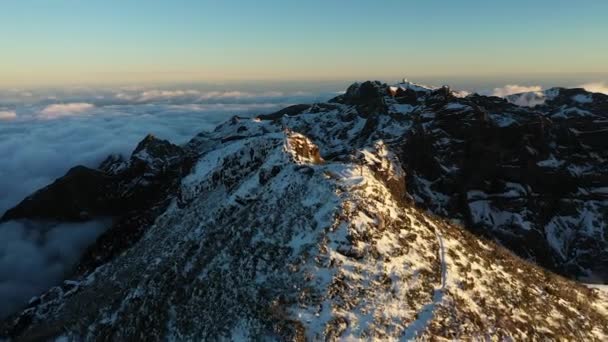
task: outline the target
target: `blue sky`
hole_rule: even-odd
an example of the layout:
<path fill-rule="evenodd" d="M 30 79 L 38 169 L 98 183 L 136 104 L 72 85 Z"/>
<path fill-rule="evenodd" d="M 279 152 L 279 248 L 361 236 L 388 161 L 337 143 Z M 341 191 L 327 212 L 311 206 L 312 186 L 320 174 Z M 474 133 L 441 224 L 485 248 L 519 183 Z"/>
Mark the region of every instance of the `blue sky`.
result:
<path fill-rule="evenodd" d="M 608 46 L 605 42 L 608 34 L 608 1 L 587 0 L 485 1 L 392 0 L 382 1 L 226 1 L 38 0 L 5 0 L 0 11 L 0 45 L 2 49 L 0 68 L 0 85 L 115 82 L 122 83 L 219 81 L 236 80 L 324 80 L 398 77 L 404 75 L 415 77 L 504 77 L 523 74 L 566 75 L 608 73 Z"/>

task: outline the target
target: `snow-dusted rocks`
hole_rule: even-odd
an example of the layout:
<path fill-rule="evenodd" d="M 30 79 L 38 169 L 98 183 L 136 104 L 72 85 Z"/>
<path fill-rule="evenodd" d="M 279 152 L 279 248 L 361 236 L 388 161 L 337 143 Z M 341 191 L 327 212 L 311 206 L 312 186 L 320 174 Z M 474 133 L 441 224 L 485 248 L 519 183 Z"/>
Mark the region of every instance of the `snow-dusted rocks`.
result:
<path fill-rule="evenodd" d="M 607 184 L 608 159 L 608 96 L 588 93 L 581 89 L 568 89 L 554 88 L 544 92 L 547 102 L 532 109 L 512 105 L 499 98 L 474 95 L 452 101 L 446 106 L 439 107 L 430 103 L 420 116 L 421 120 L 410 129 L 405 139 L 402 161 L 411 177 L 407 185 L 415 199 L 438 214 L 464 222 L 466 226 L 480 234 L 493 237 L 518 254 L 562 274 L 578 277 L 599 277 L 608 280 L 608 261 L 607 216 L 608 202 L 594 190 Z M 587 111 L 589 115 L 559 116 L 571 106 Z M 577 101 L 577 96 L 594 101 Z"/>
<path fill-rule="evenodd" d="M 491 241 L 496 238 L 521 255 L 572 276 L 597 267 L 606 250 L 605 236 L 606 180 L 603 175 L 605 152 L 599 145 L 582 144 L 577 135 L 568 130 L 573 124 L 578 132 L 586 132 L 588 117 L 557 123 L 539 111 L 515 106 L 504 100 L 473 95 L 460 97 L 446 87 L 434 89 L 407 84 L 390 87 L 377 81 L 352 85 L 346 93 L 325 104 L 295 106 L 256 118 L 234 118 L 178 147 L 146 137 L 127 162 L 113 157 L 100 172 L 108 176 L 131 175 L 120 189 L 132 191 L 166 183 L 150 206 L 121 215 L 123 222 L 137 218 L 136 233 L 117 224 L 93 247 L 103 257 L 84 259 L 78 272 L 64 286 L 53 288 L 1 325 L 1 334 L 16 338 L 53 338 L 111 340 L 216 340 L 220 339 L 281 340 L 393 340 L 426 339 L 605 340 L 608 336 L 608 296 L 533 265 Z M 141 160 L 146 165 L 128 174 Z"/>

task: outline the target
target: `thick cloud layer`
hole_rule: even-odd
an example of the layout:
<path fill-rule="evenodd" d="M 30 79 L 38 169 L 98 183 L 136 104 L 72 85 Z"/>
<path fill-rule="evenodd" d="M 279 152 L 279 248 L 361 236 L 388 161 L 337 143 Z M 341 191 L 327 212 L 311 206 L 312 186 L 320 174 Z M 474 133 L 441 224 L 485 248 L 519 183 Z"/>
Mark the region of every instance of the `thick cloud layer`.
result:
<path fill-rule="evenodd" d="M 291 104 L 324 100 L 335 94 L 314 94 L 297 91 L 286 92 L 272 91 L 253 92 L 237 90 L 223 91 L 205 91 L 193 89 L 154 89 L 127 88 L 114 90 L 79 89 L 46 91 L 24 91 L 16 90 L 0 92 L 0 187 L 0 215 L 34 191 L 48 184 L 65 173 L 70 167 L 80 164 L 95 168 L 108 154 L 118 153 L 128 156 L 139 141 L 149 133 L 178 144 L 184 143 L 201 131 L 213 129 L 216 125 L 234 115 L 245 116 L 271 112 Z M 78 259 L 84 248 L 90 245 L 109 224 L 106 220 L 79 224 L 63 224 L 43 222 L 12 222 L 0 224 L 0 317 L 10 313 L 26 303 L 31 298 L 59 282 Z"/>
<path fill-rule="evenodd" d="M 59 224 L 22 221 L 13 221 L 0 225 L 0 318 L 5 316 L 20 308 L 31 298 L 45 291 L 51 286 L 60 282 L 71 266 L 75 264 L 83 251 L 110 223 L 106 220 L 99 220 L 86 223 L 72 224 Z"/>
<path fill-rule="evenodd" d="M 15 119 L 16 117 L 16 113 L 13 111 L 0 111 L 0 120 L 8 120 Z"/>
<path fill-rule="evenodd" d="M 539 92 L 543 90 L 541 86 L 532 86 L 510 85 L 506 85 L 506 86 L 494 89 L 491 95 L 500 97 L 504 97 L 515 94 L 531 92 Z"/>
<path fill-rule="evenodd" d="M 533 107 L 545 103 L 546 98 L 542 87 L 538 85 L 531 86 L 513 85 L 507 85 L 503 87 L 494 88 L 493 91 L 483 91 L 482 94 L 508 98 L 509 101 L 519 106 Z M 573 87 L 582 88 L 590 92 L 594 92 L 608 94 L 608 85 L 603 82 L 592 82 Z M 511 95 L 517 95 L 515 96 L 509 96 Z"/>
<path fill-rule="evenodd" d="M 579 86 L 590 92 L 602 93 L 608 95 L 608 83 L 602 82 L 594 82 L 590 83 L 587 83 Z"/>
<path fill-rule="evenodd" d="M 52 104 L 47 106 L 40 112 L 41 116 L 39 117 L 50 119 L 59 118 L 65 116 L 77 115 L 81 113 L 86 112 L 94 108 L 94 105 L 87 103 L 69 103 L 67 104 Z"/>

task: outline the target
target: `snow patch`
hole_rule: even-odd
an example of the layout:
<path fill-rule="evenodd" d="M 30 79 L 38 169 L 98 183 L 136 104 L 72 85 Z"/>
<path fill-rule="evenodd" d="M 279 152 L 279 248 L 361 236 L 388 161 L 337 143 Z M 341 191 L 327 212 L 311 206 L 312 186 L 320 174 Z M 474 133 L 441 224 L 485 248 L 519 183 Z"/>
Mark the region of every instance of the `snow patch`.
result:
<path fill-rule="evenodd" d="M 15 111 L 0 111 L 0 120 L 11 120 L 16 118 L 17 116 Z"/>
<path fill-rule="evenodd" d="M 576 102 L 585 104 L 594 102 L 591 94 L 579 94 L 572 97 L 572 100 Z"/>

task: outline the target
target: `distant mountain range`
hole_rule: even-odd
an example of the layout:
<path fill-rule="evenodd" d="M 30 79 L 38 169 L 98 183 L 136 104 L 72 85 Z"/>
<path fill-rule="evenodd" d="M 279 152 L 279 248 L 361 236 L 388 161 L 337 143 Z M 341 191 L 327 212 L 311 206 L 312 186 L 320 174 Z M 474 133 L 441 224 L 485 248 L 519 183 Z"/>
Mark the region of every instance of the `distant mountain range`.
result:
<path fill-rule="evenodd" d="M 79 222 L 102 216 L 114 216 L 114 224 L 90 247 L 65 283 L 32 300 L 25 308 L 0 324 L 0 336 L 17 339 L 132 340 L 322 340 L 353 339 L 402 340 L 421 339 L 608 340 L 608 294 L 582 285 L 574 280 L 599 283 L 608 282 L 608 96 L 579 89 L 556 88 L 502 98 L 455 92 L 448 87 L 432 88 L 405 81 L 392 86 L 378 82 L 354 83 L 345 93 L 325 103 L 297 105 L 254 118 L 234 117 L 211 132 L 202 132 L 181 147 L 148 135 L 127 159 L 112 155 L 96 169 L 78 166 L 5 213 L 1 221 L 25 219 Z"/>

